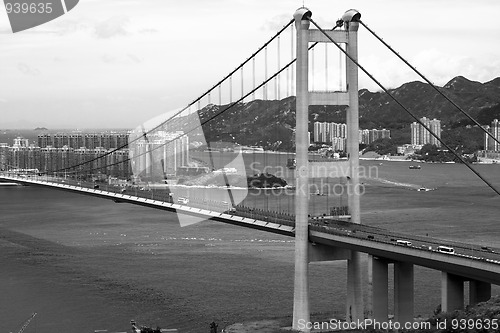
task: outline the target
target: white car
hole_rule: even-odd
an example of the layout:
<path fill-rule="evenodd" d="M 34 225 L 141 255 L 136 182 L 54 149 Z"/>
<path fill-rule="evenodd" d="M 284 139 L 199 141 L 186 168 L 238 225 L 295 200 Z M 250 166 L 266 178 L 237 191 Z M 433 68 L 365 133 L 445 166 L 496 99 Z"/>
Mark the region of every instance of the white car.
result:
<path fill-rule="evenodd" d="M 177 199 L 177 203 L 187 205 L 189 203 L 189 199 L 188 198 L 180 197 Z"/>

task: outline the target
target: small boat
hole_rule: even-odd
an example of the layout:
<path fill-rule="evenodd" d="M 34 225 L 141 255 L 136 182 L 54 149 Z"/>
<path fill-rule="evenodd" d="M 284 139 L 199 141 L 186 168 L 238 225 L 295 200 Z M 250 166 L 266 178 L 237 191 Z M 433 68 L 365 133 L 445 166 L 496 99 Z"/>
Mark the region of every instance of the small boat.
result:
<path fill-rule="evenodd" d="M 421 169 L 421 166 L 419 165 L 411 165 L 410 164 L 409 169 L 419 169 L 417 170 Z"/>
<path fill-rule="evenodd" d="M 176 329 L 162 329 L 158 327 L 156 329 L 146 326 L 140 326 L 134 321 L 136 320 L 131 320 L 132 330 L 135 333 L 160 333 L 167 332 L 176 333 L 179 331 Z"/>
<path fill-rule="evenodd" d="M 421 188 L 417 189 L 417 191 L 420 191 L 425 192 L 435 190 L 434 188 L 419 187 Z"/>

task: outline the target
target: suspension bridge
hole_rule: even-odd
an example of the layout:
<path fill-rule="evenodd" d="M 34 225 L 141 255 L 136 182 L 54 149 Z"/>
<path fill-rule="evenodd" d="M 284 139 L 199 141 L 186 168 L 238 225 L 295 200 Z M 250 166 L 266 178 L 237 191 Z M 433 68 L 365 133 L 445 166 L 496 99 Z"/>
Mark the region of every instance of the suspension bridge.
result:
<path fill-rule="evenodd" d="M 128 142 L 111 150 L 94 150 L 91 155 L 82 150 L 68 150 L 56 160 L 46 159 L 40 168 L 30 168 L 19 160 L 0 174 L 0 181 L 48 187 L 176 213 L 182 226 L 207 219 L 288 236 L 295 238 L 295 259 L 293 329 L 299 329 L 299 323 L 310 322 L 308 275 L 311 261 L 345 260 L 348 268 L 346 311 L 346 321 L 362 320 L 367 316 L 385 323 L 388 319 L 388 264 L 394 264 L 394 310 L 395 322 L 413 322 L 413 266 L 418 265 L 442 271 L 442 310 L 447 311 L 464 308 L 464 282 L 469 281 L 469 305 L 491 298 L 491 284 L 500 284 L 500 249 L 394 232 L 361 224 L 360 203 L 361 189 L 359 155 L 358 70 L 363 71 L 394 101 L 462 162 L 463 158 L 427 127 L 358 62 L 358 28 L 363 26 L 440 93 L 434 85 L 397 53 L 362 21 L 359 11 L 349 10 L 329 29 L 323 29 L 312 18 L 312 13 L 306 8 L 299 8 L 288 23 L 246 60 L 199 97 L 180 110 L 146 122 L 131 132 Z M 347 130 L 346 158 L 334 160 L 309 154 L 309 109 L 311 105 L 345 106 Z M 259 142 L 257 134 L 249 132 L 246 126 L 259 119 L 246 119 L 245 112 L 255 101 L 285 100 L 296 95 L 294 129 L 278 123 L 273 142 Z M 295 152 L 286 149 L 280 131 L 293 131 Z M 367 271 L 369 279 L 369 300 L 363 300 L 362 271 Z M 241 129 L 227 128 L 224 123 L 225 116 L 241 119 Z M 498 195 L 499 190 L 471 165 L 464 164 Z M 243 147 L 237 143 L 243 137 L 256 137 L 252 145 Z M 477 122 L 449 98 L 442 95 L 469 119 Z M 362 254 L 368 254 L 368 268 L 362 266 Z M 123 181 L 112 183 L 111 178 Z"/>

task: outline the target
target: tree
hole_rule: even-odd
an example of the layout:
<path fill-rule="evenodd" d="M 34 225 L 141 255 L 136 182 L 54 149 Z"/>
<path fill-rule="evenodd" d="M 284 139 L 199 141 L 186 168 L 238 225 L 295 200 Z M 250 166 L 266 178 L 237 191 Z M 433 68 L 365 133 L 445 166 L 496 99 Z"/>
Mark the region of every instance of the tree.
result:
<path fill-rule="evenodd" d="M 393 155 L 397 154 L 397 147 L 390 138 L 383 138 L 374 141 L 366 147 L 365 152 L 371 151 L 375 151 L 377 153 L 381 155 L 389 155 L 387 154 Z"/>

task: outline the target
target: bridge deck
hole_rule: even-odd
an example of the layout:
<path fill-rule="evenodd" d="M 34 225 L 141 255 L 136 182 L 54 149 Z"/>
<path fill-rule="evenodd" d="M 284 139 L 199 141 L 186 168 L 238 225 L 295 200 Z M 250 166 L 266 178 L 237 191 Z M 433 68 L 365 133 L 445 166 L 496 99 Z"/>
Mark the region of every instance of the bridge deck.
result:
<path fill-rule="evenodd" d="M 435 238 L 397 233 L 388 230 L 341 221 L 326 219 L 326 220 L 310 220 L 310 242 L 354 250 L 396 261 L 402 261 L 463 276 L 468 278 L 500 285 L 500 250 L 491 248 L 485 249 L 477 245 L 454 242 Z M 195 216 L 221 222 L 294 237 L 294 223 L 288 220 L 279 221 L 275 219 L 271 222 L 265 218 L 258 219 L 240 216 L 241 212 L 236 211 L 218 212 L 164 201 L 154 197 L 154 194 L 139 192 L 135 195 L 121 193 L 119 188 L 106 190 L 44 180 L 12 176 L 0 175 L 0 181 L 20 183 L 26 185 L 44 186 L 112 200 L 119 202 L 134 204 L 162 210 Z M 440 245 L 453 246 L 455 253 L 449 254 L 438 251 Z M 396 240 L 410 241 L 412 245 L 399 245 Z"/>

